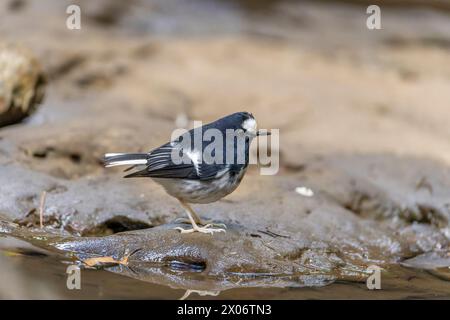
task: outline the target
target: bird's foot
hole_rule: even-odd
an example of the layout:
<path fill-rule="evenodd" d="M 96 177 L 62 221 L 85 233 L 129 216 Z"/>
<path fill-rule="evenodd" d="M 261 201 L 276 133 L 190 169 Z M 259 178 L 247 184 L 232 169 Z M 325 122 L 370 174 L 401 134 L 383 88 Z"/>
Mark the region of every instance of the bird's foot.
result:
<path fill-rule="evenodd" d="M 178 230 L 182 233 L 190 233 L 197 232 L 209 234 L 213 234 L 215 232 L 226 232 L 226 229 L 216 228 L 211 227 L 214 225 L 210 224 L 203 225 L 205 226 L 200 227 L 197 225 L 193 225 L 193 228 L 189 229 L 184 229 L 180 227 L 177 227 L 173 229 Z"/>
<path fill-rule="evenodd" d="M 214 220 L 207 220 L 205 221 L 201 221 L 200 225 L 202 225 L 206 227 L 207 226 L 211 226 L 219 228 L 227 229 L 227 226 L 225 224 L 221 223 L 216 223 L 212 221 Z"/>
<path fill-rule="evenodd" d="M 212 221 L 214 220 L 199 220 L 201 221 L 196 221 L 197 224 L 205 227 L 206 225 L 211 226 L 219 228 L 227 229 L 227 227 L 225 224 L 221 223 L 216 223 Z M 175 219 L 176 224 L 177 223 L 180 223 L 191 224 L 190 220 L 185 218 L 179 218 Z"/>

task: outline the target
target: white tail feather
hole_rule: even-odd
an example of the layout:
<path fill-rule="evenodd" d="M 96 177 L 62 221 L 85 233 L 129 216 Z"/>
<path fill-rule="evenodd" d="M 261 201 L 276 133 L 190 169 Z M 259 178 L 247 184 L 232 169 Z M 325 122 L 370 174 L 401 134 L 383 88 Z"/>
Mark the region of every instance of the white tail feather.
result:
<path fill-rule="evenodd" d="M 116 156 L 123 155 L 126 153 L 107 153 L 106 155 L 105 153 L 105 158 Z"/>
<path fill-rule="evenodd" d="M 110 167 L 124 165 L 143 165 L 147 164 L 147 160 L 145 159 L 141 159 L 143 160 L 125 160 L 113 162 L 107 164 L 106 167 Z"/>

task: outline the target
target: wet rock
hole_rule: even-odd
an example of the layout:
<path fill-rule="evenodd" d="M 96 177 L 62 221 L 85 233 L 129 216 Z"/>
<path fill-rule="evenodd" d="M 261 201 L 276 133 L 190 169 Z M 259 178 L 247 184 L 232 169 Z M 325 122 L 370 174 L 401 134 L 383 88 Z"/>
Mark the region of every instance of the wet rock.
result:
<path fill-rule="evenodd" d="M 429 270 L 441 268 L 446 268 L 444 267 L 450 268 L 450 256 L 450 251 L 436 251 L 434 252 L 430 252 L 422 254 L 410 259 L 403 261 L 402 265 L 413 268 L 427 269 Z M 449 270 L 450 275 L 450 269 Z"/>
<path fill-rule="evenodd" d="M 187 237 L 172 229 L 178 225 L 170 224 L 146 230 L 130 232 L 99 238 L 86 238 L 62 237 L 44 230 L 32 230 L 2 223 L 2 232 L 24 239 L 40 247 L 58 251 L 81 262 L 96 257 L 111 257 L 118 262 L 126 256 L 128 261 L 127 265 L 109 266 L 108 270 L 153 283 L 168 284 L 175 288 L 203 290 L 223 290 L 236 287 L 249 286 L 272 286 L 276 287 L 293 286 L 321 286 L 338 279 L 362 280 L 366 274 L 365 269 L 337 257 L 334 252 L 328 252 L 319 246 L 306 249 L 302 264 L 294 259 L 285 260 L 275 251 L 268 248 L 273 238 L 264 234 L 259 238 L 250 237 L 248 228 L 238 225 L 230 225 L 227 233 L 211 240 L 210 236 L 203 234 L 195 234 Z M 291 245 L 286 243 L 287 248 Z"/>
<path fill-rule="evenodd" d="M 73 180 L 58 180 L 48 175 L 46 186 L 33 183 L 26 185 L 19 179 L 1 201 L 3 213 L 16 218 L 16 225 L 3 226 L 2 233 L 15 236 L 75 258 L 80 263 L 86 259 L 108 256 L 120 262 L 129 254 L 128 265 L 108 266 L 108 270 L 153 283 L 168 284 L 176 288 L 203 290 L 211 287 L 220 290 L 243 286 L 322 286 L 338 280 L 363 281 L 367 275 L 367 267 L 374 264 L 389 270 L 390 266 L 420 254 L 448 250 L 450 241 L 441 225 L 426 221 L 409 219 L 397 207 L 414 208 L 419 200 L 439 206 L 440 201 L 445 201 L 440 192 L 430 193 L 427 189 L 423 198 L 416 196 L 417 178 L 425 174 L 433 190 L 450 190 L 442 170 L 437 163 L 412 159 L 383 156 L 375 157 L 347 156 L 326 158 L 306 165 L 305 169 L 297 175 L 264 177 L 249 174 L 238 191 L 223 201 L 197 208 L 202 216 L 227 224 L 227 233 L 212 236 L 203 234 L 184 235 L 172 229 L 181 224 L 173 224 L 174 218 L 184 216 L 178 205 L 157 186 L 146 179 L 129 182 L 113 174 Z M 44 229 L 37 229 L 37 215 L 28 209 L 38 206 L 39 190 L 49 190 L 45 214 L 47 223 Z M 9 166 L 5 182 L 13 176 L 29 178 L 33 172 Z M 363 191 L 371 205 L 361 205 L 364 201 L 354 199 L 356 190 Z M 311 197 L 295 192 L 299 186 L 304 186 L 314 191 Z M 30 181 L 41 181 L 44 176 Z"/>
<path fill-rule="evenodd" d="M 38 104 L 41 103 L 44 95 L 45 81 L 45 77 L 39 63 L 27 49 L 7 44 L 0 44 L 0 127 L 16 123 L 22 120 L 34 112 Z"/>

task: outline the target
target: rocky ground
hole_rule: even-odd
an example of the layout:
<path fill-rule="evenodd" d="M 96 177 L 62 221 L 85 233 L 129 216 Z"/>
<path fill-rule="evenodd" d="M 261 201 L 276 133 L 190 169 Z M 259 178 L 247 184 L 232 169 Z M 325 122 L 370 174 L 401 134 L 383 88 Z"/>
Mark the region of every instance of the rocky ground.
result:
<path fill-rule="evenodd" d="M 118 262 L 129 256 L 127 264 L 107 268 L 130 277 L 175 288 L 215 291 L 245 287 L 315 287 L 339 281 L 365 282 L 368 265 L 382 266 L 388 278 L 402 267 L 431 271 L 437 284 L 450 278 L 450 177 L 449 110 L 450 90 L 450 20 L 446 12 L 423 7 L 382 7 L 382 30 L 370 31 L 365 26 L 365 6 L 328 2 L 269 1 L 263 6 L 251 2 L 147 1 L 78 1 L 82 9 L 82 30 L 68 30 L 65 26 L 65 1 L 11 1 L 1 4 L 0 40 L 24 46 L 33 52 L 48 80 L 44 101 L 34 114 L 21 123 L 0 128 L 0 232 L 80 262 L 93 257 L 111 257 Z M 227 234 L 182 234 L 172 230 L 183 213 L 179 205 L 154 183 L 141 179 L 122 179 L 120 170 L 102 168 L 103 153 L 146 151 L 167 141 L 175 128 L 195 120 L 209 121 L 242 109 L 254 113 L 260 128 L 280 129 L 280 163 L 280 172 L 274 176 L 260 176 L 258 167 L 252 167 L 237 191 L 219 202 L 195 207 L 201 215 L 228 224 Z M 448 298 L 448 292 L 438 284 L 428 290 L 438 296 Z M 43 228 L 39 228 L 39 207 L 43 207 Z M 309 188 L 314 194 L 304 195 L 299 188 Z M 45 191 L 45 206 L 40 205 Z"/>

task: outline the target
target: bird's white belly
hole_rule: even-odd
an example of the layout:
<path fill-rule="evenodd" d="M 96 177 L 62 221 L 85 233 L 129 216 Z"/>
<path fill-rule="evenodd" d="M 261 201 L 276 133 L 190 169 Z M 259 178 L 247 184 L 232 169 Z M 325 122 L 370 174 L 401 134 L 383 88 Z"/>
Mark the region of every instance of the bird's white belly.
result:
<path fill-rule="evenodd" d="M 214 202 L 224 197 L 234 191 L 238 186 L 245 172 L 243 170 L 240 174 L 230 178 L 229 173 L 224 174 L 219 178 L 205 181 L 197 180 L 176 179 L 162 178 L 153 178 L 153 180 L 163 186 L 168 194 L 172 195 L 172 196 L 190 203 L 209 203 Z"/>

